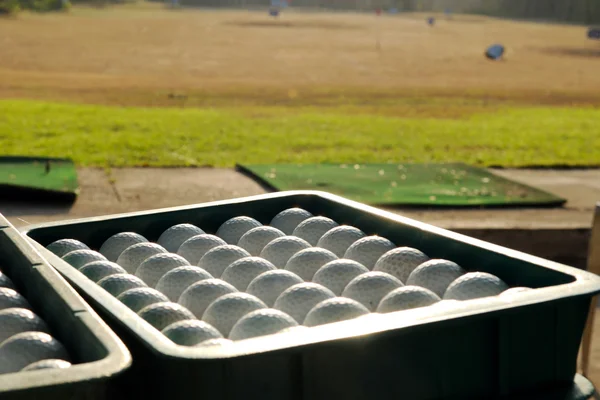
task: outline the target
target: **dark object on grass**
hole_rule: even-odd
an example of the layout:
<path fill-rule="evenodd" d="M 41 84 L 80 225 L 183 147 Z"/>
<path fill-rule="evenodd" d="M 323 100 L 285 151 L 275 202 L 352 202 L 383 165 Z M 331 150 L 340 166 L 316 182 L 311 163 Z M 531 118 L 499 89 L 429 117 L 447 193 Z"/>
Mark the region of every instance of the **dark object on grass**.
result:
<path fill-rule="evenodd" d="M 497 60 L 502 59 L 503 56 L 505 52 L 505 47 L 502 45 L 498 44 L 494 44 L 486 49 L 485 56 L 489 59 L 493 60 Z"/>
<path fill-rule="evenodd" d="M 430 26 L 434 26 L 436 21 L 434 17 L 430 17 L 428 18 L 427 19 L 427 24 Z"/>
<path fill-rule="evenodd" d="M 587 35 L 589 39 L 591 39 L 600 40 L 600 28 L 596 27 L 597 28 L 589 28 Z"/>
<path fill-rule="evenodd" d="M 280 10 L 275 8 L 271 8 L 269 11 L 269 15 L 273 17 L 278 17 L 280 13 Z"/>

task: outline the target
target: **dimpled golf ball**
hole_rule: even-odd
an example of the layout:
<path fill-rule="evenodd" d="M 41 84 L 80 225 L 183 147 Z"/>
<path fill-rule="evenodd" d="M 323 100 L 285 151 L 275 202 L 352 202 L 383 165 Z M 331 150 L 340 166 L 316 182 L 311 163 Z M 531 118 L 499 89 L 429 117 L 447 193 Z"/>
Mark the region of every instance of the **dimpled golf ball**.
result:
<path fill-rule="evenodd" d="M 516 295 L 520 293 L 532 291 L 533 289 L 526 287 L 514 287 L 506 290 L 501 293 L 500 296 L 503 297 L 511 296 Z"/>
<path fill-rule="evenodd" d="M 304 325 L 310 327 L 348 320 L 357 318 L 363 315 L 369 314 L 369 310 L 362 304 L 352 299 L 341 297 L 336 297 L 321 302 L 311 309 L 304 320 Z"/>
<path fill-rule="evenodd" d="M 482 272 L 472 272 L 461 276 L 451 283 L 448 287 L 443 298 L 453 300 L 467 300 L 493 296 L 499 295 L 499 294 L 508 289 L 508 285 L 499 278 L 491 274 Z"/>
<path fill-rule="evenodd" d="M 421 264 L 429 260 L 429 257 L 427 256 L 419 250 L 408 247 L 400 247 L 389 251 L 382 255 L 377 261 L 373 270 L 389 273 L 404 282 L 406 282 L 411 272 Z"/>
<path fill-rule="evenodd" d="M 47 333 L 31 331 L 17 334 L 4 341 L 0 345 L 0 373 L 5 373 L 16 372 L 21 370 L 32 363 L 46 359 L 59 359 L 68 360 L 70 359 L 63 345 Z"/>
<path fill-rule="evenodd" d="M 388 293 L 397 288 L 403 286 L 402 282 L 394 276 L 383 272 L 372 271 L 358 276 L 348 283 L 341 296 L 358 301 L 371 311 L 375 311 L 380 302 Z"/>
<path fill-rule="evenodd" d="M 29 331 L 36 331 L 48 333 L 48 328 L 45 322 L 30 310 L 22 308 L 9 308 L 0 311 L 0 342 L 1 342 L 16 334 Z"/>
<path fill-rule="evenodd" d="M 146 306 L 156 303 L 163 302 L 167 302 L 170 300 L 165 295 L 154 289 L 147 287 L 139 287 L 127 290 L 120 294 L 117 299 L 134 312 L 137 313 Z"/>
<path fill-rule="evenodd" d="M 155 287 L 161 277 L 170 271 L 178 267 L 191 265 L 186 259 L 176 254 L 170 253 L 160 253 L 150 257 L 141 263 L 134 275 L 141 279 L 150 287 Z"/>
<path fill-rule="evenodd" d="M 239 246 L 247 251 L 253 256 L 259 256 L 264 247 L 273 240 L 286 235 L 281 230 L 268 226 L 260 226 L 252 229 L 246 232 L 239 240 L 238 245 Z"/>
<path fill-rule="evenodd" d="M 296 320 L 298 324 L 302 324 L 308 312 L 317 304 L 327 299 L 335 297 L 334 293 L 325 287 L 315 283 L 309 282 L 292 286 L 285 290 L 281 294 L 276 300 L 273 307 L 278 310 L 282 311 L 289 315 Z"/>
<path fill-rule="evenodd" d="M 275 269 L 277 270 L 268 271 L 261 274 L 252 280 L 246 289 L 247 293 L 254 295 L 263 301 L 267 306 L 271 307 L 282 292 L 291 286 L 304 282 L 298 275 L 286 270 Z"/>
<path fill-rule="evenodd" d="M 178 224 L 171 227 L 164 231 L 160 236 L 157 241 L 158 244 L 163 247 L 169 252 L 176 253 L 181 245 L 184 242 L 191 237 L 206 233 L 197 226 L 187 223 L 182 224 Z"/>
<path fill-rule="evenodd" d="M 320 268 L 313 276 L 312 281 L 321 285 L 329 289 L 338 296 L 340 296 L 348 283 L 358 276 L 370 272 L 367 268 L 361 264 L 355 261 L 347 259 L 341 259 L 329 262 Z"/>
<path fill-rule="evenodd" d="M 309 243 L 302 239 L 294 236 L 285 236 L 273 240 L 265 246 L 261 252 L 260 257 L 261 257 L 269 261 L 278 268 L 284 268 L 288 261 L 293 255 L 302 250 L 311 247 Z"/>
<path fill-rule="evenodd" d="M 226 268 L 221 277 L 221 279 L 231 284 L 238 290 L 245 291 L 251 281 L 258 276 L 263 273 L 271 270 L 275 270 L 276 268 L 271 262 L 259 257 L 246 257 L 236 261 Z"/>
<path fill-rule="evenodd" d="M 376 311 L 380 313 L 386 313 L 416 308 L 429 306 L 442 300 L 435 293 L 425 288 L 418 286 L 405 286 L 396 289 L 387 294 L 380 302 Z"/>
<path fill-rule="evenodd" d="M 62 257 L 63 260 L 75 268 L 78 269 L 89 263 L 94 261 L 107 260 L 105 256 L 95 251 L 91 250 L 81 249 L 83 250 L 75 250 L 69 253 Z"/>
<path fill-rule="evenodd" d="M 200 259 L 198 266 L 204 269 L 212 275 L 213 277 L 220 278 L 227 267 L 234 262 L 242 258 L 251 257 L 250 253 L 240 247 L 233 245 L 221 245 L 223 246 L 218 246 L 211 249 Z"/>
<path fill-rule="evenodd" d="M 150 257 L 162 253 L 167 253 L 167 250 L 158 244 L 149 242 L 143 242 L 131 246 L 124 250 L 118 258 L 116 263 L 124 268 L 129 273 L 134 274 L 141 263 L 142 263 Z"/>
<path fill-rule="evenodd" d="M 26 372 L 24 371 L 32 371 L 44 369 L 65 369 L 70 367 L 73 365 L 69 362 L 64 360 L 58 359 L 47 359 L 39 361 L 29 364 L 20 371 Z"/>
<path fill-rule="evenodd" d="M 14 284 L 10 278 L 6 275 L 0 271 L 0 287 L 4 287 L 17 290 Z"/>
<path fill-rule="evenodd" d="M 139 316 L 155 328 L 160 331 L 172 324 L 179 321 L 196 319 L 192 313 L 184 307 L 176 303 L 170 302 L 163 302 L 159 303 L 155 303 L 147 306 L 138 312 Z"/>
<path fill-rule="evenodd" d="M 287 235 L 291 235 L 296 227 L 303 221 L 309 218 L 313 217 L 313 214 L 303 209 L 299 208 L 290 208 L 279 213 L 272 219 L 269 225 L 273 227 L 278 229 L 283 232 Z"/>
<path fill-rule="evenodd" d="M 407 285 L 420 286 L 429 289 L 442 299 L 448 286 L 456 279 L 466 273 L 462 268 L 453 262 L 447 260 L 437 259 L 432 259 L 422 264 L 412 271 L 406 282 Z"/>
<path fill-rule="evenodd" d="M 196 282 L 207 279 L 211 279 L 214 277 L 209 273 L 201 268 L 193 266 L 182 266 L 171 270 L 161 277 L 156 285 L 156 289 L 163 293 L 172 301 L 176 302 L 185 289 Z"/>
<path fill-rule="evenodd" d="M 290 258 L 285 266 L 285 269 L 296 274 L 306 281 L 311 281 L 315 273 L 324 265 L 330 262 L 338 259 L 336 255 L 328 250 L 316 247 L 312 247 L 299 251 Z"/>
<path fill-rule="evenodd" d="M 208 348 L 222 348 L 227 347 L 233 345 L 233 343 L 231 340 L 224 338 L 216 338 L 214 339 L 210 339 L 197 344 L 193 347 Z"/>
<path fill-rule="evenodd" d="M 201 235 L 194 236 L 185 241 L 176 253 L 186 259 L 191 265 L 197 265 L 202 257 L 211 249 L 218 246 L 226 245 L 227 243 L 222 239 L 214 235 L 206 234 L 199 234 Z"/>
<path fill-rule="evenodd" d="M 347 250 L 344 256 L 344 258 L 350 259 L 359 262 L 370 270 L 372 270 L 379 258 L 387 252 L 395 248 L 395 245 L 387 239 L 379 236 L 368 236 L 354 242 Z"/>
<path fill-rule="evenodd" d="M 31 307 L 27 301 L 24 297 L 14 290 L 9 288 L 0 288 L 0 310 L 11 308 L 23 308 L 30 309 Z"/>
<path fill-rule="evenodd" d="M 226 338 L 229 334 L 231 329 L 237 321 L 250 312 L 260 309 L 267 308 L 267 305 L 255 296 L 247 293 L 242 293 L 238 292 L 225 295 L 220 297 L 212 302 L 207 308 L 203 315 L 202 320 L 212 325 Z"/>
<path fill-rule="evenodd" d="M 105 277 L 116 274 L 126 274 L 127 272 L 124 268 L 113 262 L 106 260 L 102 260 L 89 263 L 78 270 L 88 278 L 94 282 L 98 282 Z"/>
<path fill-rule="evenodd" d="M 262 226 L 262 224 L 253 218 L 246 216 L 238 216 L 230 219 L 223 223 L 217 230 L 216 235 L 229 244 L 237 245 L 240 239 L 245 233 L 254 228 Z"/>
<path fill-rule="evenodd" d="M 72 251 L 79 250 L 89 250 L 88 246 L 80 241 L 73 239 L 62 239 L 54 242 L 47 246 L 47 250 L 48 250 L 59 257 L 62 257 Z"/>
<path fill-rule="evenodd" d="M 334 228 L 338 227 L 337 223 L 329 218 L 321 216 L 309 218 L 301 222 L 294 230 L 292 234 L 305 240 L 313 246 L 316 246 L 319 240 L 325 233 Z"/>
<path fill-rule="evenodd" d="M 139 234 L 132 232 L 121 232 L 110 237 L 103 243 L 99 250 L 99 252 L 109 260 L 115 262 L 123 251 L 129 247 L 138 243 L 149 242 L 146 238 Z"/>
<path fill-rule="evenodd" d="M 161 331 L 165 336 L 176 344 L 184 346 L 195 346 L 208 340 L 222 338 L 222 336 L 218 330 L 206 322 L 198 320 L 182 320 L 169 325 Z"/>
<path fill-rule="evenodd" d="M 328 250 L 336 254 L 339 258 L 343 257 L 348 248 L 354 243 L 360 239 L 366 237 L 366 234 L 357 228 L 351 226 L 343 225 L 334 228 L 328 231 L 321 237 L 317 243 L 317 246 Z"/>
<path fill-rule="evenodd" d="M 100 280 L 97 284 L 108 292 L 115 297 L 117 297 L 122 293 L 130 289 L 140 287 L 146 287 L 147 285 L 139 278 L 130 274 L 114 274 L 106 277 Z"/>
<path fill-rule="evenodd" d="M 222 296 L 231 293 L 237 292 L 236 288 L 230 284 L 220 279 L 207 279 L 193 284 L 184 291 L 179 298 L 178 303 L 190 310 L 198 319 L 201 319 L 206 309 L 213 301 Z"/>
<path fill-rule="evenodd" d="M 231 330 L 229 337 L 232 340 L 240 340 L 253 338 L 277 333 L 283 330 L 297 325 L 297 322 L 291 317 L 285 313 L 274 309 L 260 309 L 247 314 L 238 321 Z"/>

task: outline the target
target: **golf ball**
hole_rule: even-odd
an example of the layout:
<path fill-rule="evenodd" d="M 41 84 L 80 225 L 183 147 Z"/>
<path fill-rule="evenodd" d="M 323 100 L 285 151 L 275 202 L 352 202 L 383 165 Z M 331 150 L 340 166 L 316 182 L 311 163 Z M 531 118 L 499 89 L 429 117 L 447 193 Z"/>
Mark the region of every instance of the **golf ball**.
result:
<path fill-rule="evenodd" d="M 302 250 L 311 247 L 309 243 L 302 239 L 294 236 L 285 236 L 273 240 L 266 245 L 261 252 L 260 257 L 261 257 L 269 261 L 278 268 L 284 268 L 288 261 L 293 255 Z"/>
<path fill-rule="evenodd" d="M 246 216 L 239 216 L 228 220 L 221 225 L 215 234 L 229 244 L 237 244 L 242 236 L 251 229 L 262 226 L 262 224 L 253 218 Z"/>
<path fill-rule="evenodd" d="M 124 291 L 116 298 L 134 312 L 137 313 L 142 309 L 151 304 L 162 302 L 168 302 L 169 300 L 165 295 L 154 289 L 147 287 L 137 287 Z"/>
<path fill-rule="evenodd" d="M 254 295 L 263 301 L 267 306 L 271 307 L 282 292 L 291 286 L 304 282 L 299 276 L 289 271 L 277 269 L 276 270 L 268 271 L 261 274 L 252 280 L 246 289 L 247 293 Z"/>
<path fill-rule="evenodd" d="M 184 258 L 192 265 L 197 265 L 202 257 L 211 249 L 218 246 L 226 245 L 227 243 L 222 239 L 214 235 L 206 234 L 201 234 L 192 237 L 185 241 L 180 247 L 176 253 Z"/>
<path fill-rule="evenodd" d="M 268 261 L 259 257 L 246 257 L 236 261 L 226 268 L 221 277 L 221 279 L 229 283 L 241 291 L 245 291 L 251 281 L 261 274 L 270 270 L 274 270 L 277 268 Z"/>
<path fill-rule="evenodd" d="M 347 250 L 344 256 L 344 258 L 350 259 L 359 262 L 370 270 L 372 270 L 379 258 L 387 252 L 395 248 L 395 245 L 387 239 L 379 236 L 368 236 L 354 242 Z"/>
<path fill-rule="evenodd" d="M 467 300 L 493 296 L 498 295 L 509 288 L 501 279 L 491 274 L 482 272 L 472 272 L 461 276 L 451 283 L 448 287 L 443 298 L 453 300 Z"/>
<path fill-rule="evenodd" d="M 83 243 L 77 240 L 73 239 L 62 239 L 54 242 L 47 246 L 47 250 L 53 253 L 59 257 L 62 257 L 72 251 L 79 250 L 89 250 L 89 247 Z"/>
<path fill-rule="evenodd" d="M 386 313 L 416 308 L 429 306 L 442 300 L 435 293 L 425 288 L 417 286 L 403 286 L 405 287 L 400 287 L 390 292 L 382 299 L 377 308 L 377 312 L 382 313 Z"/>
<path fill-rule="evenodd" d="M 172 301 L 177 302 L 181 294 L 184 290 L 195 282 L 207 279 L 211 279 L 214 277 L 209 273 L 201 268 L 193 266 L 182 266 L 169 271 L 160 278 L 156 285 L 156 289 L 164 294 Z"/>
<path fill-rule="evenodd" d="M 341 296 L 358 301 L 371 311 L 375 311 L 380 302 L 388 293 L 397 288 L 404 285 L 400 280 L 389 274 L 382 272 L 373 271 L 358 276 L 348 283 Z"/>
<path fill-rule="evenodd" d="M 190 310 L 198 319 L 201 319 L 207 307 L 216 299 L 226 294 L 237 292 L 236 288 L 230 284 L 220 279 L 209 279 L 197 282 L 188 287 L 180 296 L 178 303 Z"/>
<path fill-rule="evenodd" d="M 303 221 L 314 216 L 309 212 L 300 208 L 290 208 L 279 213 L 272 219 L 269 225 L 273 227 L 278 229 L 287 235 L 291 235 L 296 227 Z"/>
<path fill-rule="evenodd" d="M 136 271 L 135 275 L 143 281 L 150 287 L 155 287 L 161 277 L 170 271 L 178 267 L 191 265 L 186 259 L 176 254 L 170 253 L 160 253 L 150 257 L 140 264 L 140 265 Z"/>
<path fill-rule="evenodd" d="M 150 257 L 162 253 L 167 253 L 167 250 L 158 244 L 149 242 L 143 242 L 131 246 L 124 250 L 118 258 L 116 263 L 125 269 L 128 273 L 135 274 L 136 271 L 140 264 Z"/>
<path fill-rule="evenodd" d="M 234 245 L 221 245 L 223 246 L 218 246 L 211 249 L 200 259 L 198 266 L 204 269 L 212 275 L 213 277 L 220 278 L 227 267 L 234 262 L 242 258 L 249 257 L 252 255 L 242 248 Z"/>
<path fill-rule="evenodd" d="M 345 225 L 336 227 L 326 232 L 318 241 L 317 246 L 329 250 L 334 253 L 337 257 L 342 258 L 349 247 L 358 240 L 367 237 L 365 233 L 354 227 Z"/>
<path fill-rule="evenodd" d="M 260 226 L 252 229 L 246 232 L 239 240 L 238 245 L 239 246 L 247 251 L 253 256 L 259 256 L 264 247 L 270 242 L 275 239 L 285 236 L 283 232 L 273 227 L 267 226 Z"/>
<path fill-rule="evenodd" d="M 94 261 L 107 260 L 105 256 L 95 251 L 91 250 L 81 249 L 83 250 L 75 250 L 63 256 L 62 259 L 69 264 L 75 268 L 78 269 L 89 263 Z"/>
<path fill-rule="evenodd" d="M 238 321 L 231 330 L 229 337 L 232 340 L 240 340 L 274 334 L 280 331 L 297 325 L 296 321 L 291 317 L 283 312 L 273 309 L 260 309 L 247 314 Z"/>
<path fill-rule="evenodd" d="M 462 268 L 453 262 L 447 260 L 437 259 L 432 259 L 422 264 L 412 271 L 406 282 L 407 285 L 420 286 L 428 289 L 435 293 L 438 297 L 443 298 L 447 287 L 456 279 L 466 273 Z"/>
<path fill-rule="evenodd" d="M 219 331 L 209 324 L 203 321 L 197 320 L 182 320 L 169 325 L 161 331 L 168 338 L 176 344 L 184 346 L 195 346 L 208 340 L 223 338 Z"/>
<path fill-rule="evenodd" d="M 21 370 L 32 363 L 46 359 L 57 359 L 70 360 L 67 352 L 61 343 L 47 333 L 31 331 L 17 334 L 12 336 L 0 344 L 0 373 L 5 373 L 16 372 Z"/>
<path fill-rule="evenodd" d="M 202 320 L 212 325 L 226 338 L 229 334 L 231 329 L 239 319 L 251 312 L 260 309 L 267 308 L 267 305 L 259 299 L 251 294 L 238 292 L 224 295 L 213 301 L 207 308 L 203 315 Z"/>
<path fill-rule="evenodd" d="M 322 301 L 335 297 L 334 293 L 325 287 L 315 283 L 308 282 L 306 283 L 297 284 L 286 289 L 276 300 L 273 307 L 276 309 L 284 312 L 296 320 L 300 324 L 302 324 L 307 314 L 314 306 Z"/>
<path fill-rule="evenodd" d="M 377 261 L 373 270 L 389 273 L 404 282 L 406 282 L 411 272 L 421 264 L 429 260 L 427 256 L 419 250 L 408 247 L 400 247 L 389 251 L 382 255 Z"/>
<path fill-rule="evenodd" d="M 30 309 L 31 307 L 27 301 L 24 297 L 14 290 L 9 288 L 0 288 L 0 310 L 11 308 L 23 308 Z"/>
<path fill-rule="evenodd" d="M 30 310 L 22 308 L 9 308 L 0 311 L 0 342 L 1 342 L 16 334 L 29 331 L 36 331 L 48 333 L 48 328 L 45 322 Z"/>
<path fill-rule="evenodd" d="M 348 283 L 358 276 L 369 272 L 369 270 L 361 264 L 355 261 L 347 259 L 342 259 L 329 262 L 323 266 L 316 272 L 312 278 L 313 282 L 317 283 L 331 290 L 336 296 L 340 296 Z"/>
<path fill-rule="evenodd" d="M 179 321 L 196 319 L 192 313 L 184 307 L 176 303 L 168 302 L 161 302 L 159 303 L 154 303 L 147 306 L 138 312 L 139 316 L 155 328 L 160 331 L 166 328 L 167 326 Z"/>
<path fill-rule="evenodd" d="M 330 262 L 338 259 L 336 255 L 328 250 L 316 247 L 312 247 L 300 251 L 293 255 L 288 261 L 285 267 L 285 269 L 298 275 L 305 281 L 311 281 L 315 273 L 324 265 Z"/>
<path fill-rule="evenodd" d="M 35 362 L 28 365 L 21 370 L 22 372 L 28 371 L 32 371 L 44 369 L 63 369 L 71 367 L 73 365 L 69 362 L 64 360 L 58 359 L 47 359 Z"/>
<path fill-rule="evenodd" d="M 138 243 L 147 242 L 149 241 L 143 236 L 133 232 L 121 232 L 110 237 L 103 243 L 99 250 L 99 252 L 109 260 L 115 262 L 123 251 L 129 247 Z"/>
<path fill-rule="evenodd" d="M 304 325 L 310 327 L 348 320 L 356 318 L 364 315 L 369 314 L 369 310 L 362 304 L 352 299 L 341 297 L 336 297 L 321 302 L 311 309 L 304 320 Z"/>
<path fill-rule="evenodd" d="M 158 245 L 162 246 L 169 252 L 176 253 L 181 245 L 184 242 L 191 237 L 205 233 L 203 230 L 196 226 L 188 223 L 181 223 L 173 226 L 164 231 L 157 240 Z"/>
<path fill-rule="evenodd" d="M 294 230 L 292 234 L 305 240 L 313 246 L 316 246 L 319 240 L 325 233 L 334 228 L 338 227 L 338 224 L 334 221 L 326 217 L 319 216 L 309 218 L 301 222 Z"/>
<path fill-rule="evenodd" d="M 98 282 L 105 277 L 116 274 L 125 274 L 128 272 L 117 264 L 106 260 L 97 261 L 91 262 L 82 267 L 79 271 L 88 278 L 94 282 Z"/>
<path fill-rule="evenodd" d="M 147 285 L 139 278 L 130 274 L 114 274 L 106 277 L 100 280 L 97 284 L 108 292 L 115 297 L 117 297 L 122 293 L 130 289 L 140 287 L 146 287 Z"/>

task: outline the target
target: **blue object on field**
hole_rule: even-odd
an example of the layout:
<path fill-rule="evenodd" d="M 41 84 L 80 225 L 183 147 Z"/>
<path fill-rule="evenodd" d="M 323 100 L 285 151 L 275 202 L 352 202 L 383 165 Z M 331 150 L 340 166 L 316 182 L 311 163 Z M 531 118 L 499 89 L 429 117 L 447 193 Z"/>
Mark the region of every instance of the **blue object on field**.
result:
<path fill-rule="evenodd" d="M 505 47 L 502 45 L 498 44 L 494 44 L 487 49 L 485 53 L 485 56 L 489 59 L 493 60 L 497 60 L 501 59 L 505 51 Z"/>
<path fill-rule="evenodd" d="M 433 26 L 435 25 L 435 19 L 434 17 L 431 17 L 427 18 L 427 21 L 428 25 Z"/>
<path fill-rule="evenodd" d="M 600 40 L 600 28 L 589 28 L 587 35 L 589 39 L 593 39 Z"/>
<path fill-rule="evenodd" d="M 392 14 L 396 14 L 398 13 L 398 9 L 396 8 L 390 8 L 388 11 L 388 13 Z"/>
<path fill-rule="evenodd" d="M 278 17 L 280 13 L 280 10 L 275 8 L 271 8 L 269 11 L 269 15 L 273 17 Z"/>

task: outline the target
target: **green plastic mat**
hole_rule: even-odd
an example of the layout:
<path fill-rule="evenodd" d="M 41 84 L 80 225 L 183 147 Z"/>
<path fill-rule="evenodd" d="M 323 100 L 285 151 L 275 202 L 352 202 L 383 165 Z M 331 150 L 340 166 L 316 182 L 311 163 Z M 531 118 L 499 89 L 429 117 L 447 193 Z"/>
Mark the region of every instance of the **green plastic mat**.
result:
<path fill-rule="evenodd" d="M 35 157 L 0 157 L 0 192 L 3 197 L 28 197 L 32 200 L 43 200 L 47 198 L 55 198 L 70 202 L 75 199 L 79 191 L 76 169 L 72 161 L 68 159 Z"/>
<path fill-rule="evenodd" d="M 463 206 L 520 206 L 524 205 L 557 206 L 564 204 L 566 200 L 538 189 L 495 175 L 487 170 L 470 166 L 460 163 L 448 164 L 353 164 L 269 165 L 236 166 L 238 170 L 249 175 L 271 189 L 278 190 L 322 190 L 343 196 L 364 203 L 379 205 L 393 205 L 458 207 Z"/>

